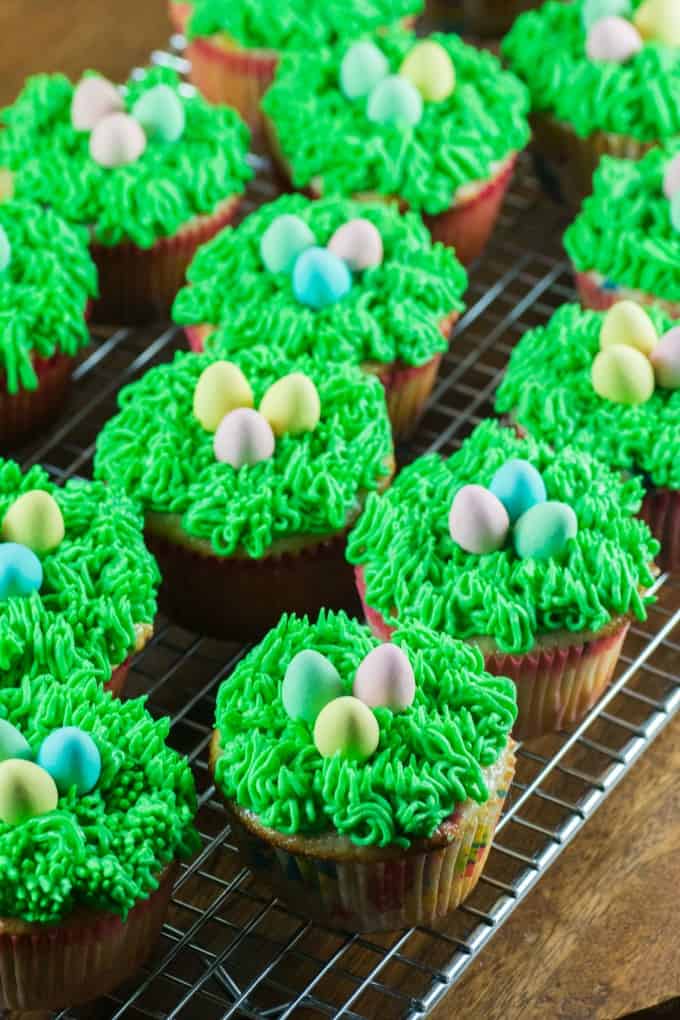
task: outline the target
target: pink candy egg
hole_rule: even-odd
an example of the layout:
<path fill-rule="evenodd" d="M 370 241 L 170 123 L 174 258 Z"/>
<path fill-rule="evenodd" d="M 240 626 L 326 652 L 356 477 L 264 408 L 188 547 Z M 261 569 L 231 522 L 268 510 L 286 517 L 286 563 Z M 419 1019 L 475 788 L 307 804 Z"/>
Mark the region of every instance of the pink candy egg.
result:
<path fill-rule="evenodd" d="M 328 250 L 347 264 L 352 271 L 361 271 L 381 264 L 383 259 L 383 245 L 381 235 L 373 223 L 363 217 L 348 221 L 337 229 L 328 243 Z"/>
<path fill-rule="evenodd" d="M 90 137 L 90 155 L 95 162 L 106 168 L 113 168 L 135 162 L 142 154 L 146 147 L 146 137 L 142 128 L 135 119 L 125 113 L 113 113 L 105 117 L 96 124 Z"/>
<path fill-rule="evenodd" d="M 678 154 L 667 166 L 664 176 L 663 188 L 665 196 L 670 200 L 680 189 L 680 154 Z"/>
<path fill-rule="evenodd" d="M 76 131 L 91 131 L 99 121 L 110 114 L 121 112 L 124 108 L 123 98 L 113 84 L 103 77 L 95 76 L 90 76 L 83 79 L 74 91 L 71 107 L 71 122 Z"/>
<path fill-rule="evenodd" d="M 479 485 L 466 485 L 457 492 L 452 504 L 449 519 L 449 530 L 452 539 L 466 552 L 477 554 L 486 554 L 500 549 L 505 545 L 510 527 L 508 512 L 498 498 L 487 489 Z"/>
<path fill-rule="evenodd" d="M 230 464 L 235 470 L 245 465 L 252 465 L 272 457 L 275 447 L 275 437 L 270 425 L 260 413 L 252 409 L 243 407 L 232 411 L 223 418 L 216 431 L 214 438 L 214 449 L 216 460 Z"/>
<path fill-rule="evenodd" d="M 415 680 L 413 670 L 406 654 L 397 645 L 386 643 L 375 648 L 363 659 L 356 673 L 353 685 L 353 695 L 370 707 L 387 707 L 395 711 L 404 710 L 412 704 L 415 696 Z"/>
<path fill-rule="evenodd" d="M 657 385 L 661 387 L 674 390 L 680 388 L 680 327 L 675 327 L 662 336 L 650 357 L 654 372 Z"/>
<path fill-rule="evenodd" d="M 589 31 L 586 42 L 586 51 L 590 60 L 598 62 L 611 62 L 622 63 L 628 60 L 641 50 L 643 45 L 642 38 L 633 24 L 625 19 L 617 16 L 608 16 L 597 21 Z"/>

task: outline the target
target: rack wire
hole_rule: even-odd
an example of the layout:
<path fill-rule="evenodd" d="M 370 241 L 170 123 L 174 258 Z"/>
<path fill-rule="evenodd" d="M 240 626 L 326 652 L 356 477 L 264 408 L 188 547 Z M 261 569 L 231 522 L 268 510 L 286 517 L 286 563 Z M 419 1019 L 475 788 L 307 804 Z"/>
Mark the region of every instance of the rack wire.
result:
<path fill-rule="evenodd" d="M 216 642 L 184 630 L 160 616 L 154 638 L 132 667 L 129 693 L 147 693 L 151 712 L 171 717 L 170 742 L 192 762 L 199 791 L 202 850 L 182 871 L 175 889 L 168 923 L 147 967 L 112 996 L 80 1009 L 62 1011 L 60 1018 L 199 1018 L 203 1020 L 236 1017 L 281 1020 L 291 1017 L 402 1018 L 421 1020 L 438 1004 L 680 707 L 680 681 L 676 665 L 680 644 L 680 578 L 661 575 L 656 582 L 657 601 L 645 623 L 631 627 L 615 680 L 606 694 L 577 728 L 519 747 L 517 772 L 482 880 L 468 902 L 437 927 L 376 935 L 344 935 L 312 924 L 269 895 L 241 865 L 209 777 L 207 758 L 217 691 L 248 647 Z M 525 157 L 486 256 L 472 269 L 467 305 L 415 442 L 398 452 L 401 464 L 427 450 L 453 451 L 480 420 L 492 413 L 492 398 L 513 345 L 526 329 L 545 321 L 562 302 L 575 298 L 570 275 L 560 247 L 565 215 L 544 197 Z M 155 329 L 122 329 L 99 332 L 94 348 L 80 362 L 69 407 L 50 433 L 16 454 L 24 465 L 42 462 L 57 480 L 90 474 L 96 435 L 113 412 L 118 389 L 186 345 L 180 330 L 167 324 Z M 250 207 L 274 195 L 267 175 L 259 175 L 249 195 Z M 156 60 L 178 59 L 157 53 Z"/>

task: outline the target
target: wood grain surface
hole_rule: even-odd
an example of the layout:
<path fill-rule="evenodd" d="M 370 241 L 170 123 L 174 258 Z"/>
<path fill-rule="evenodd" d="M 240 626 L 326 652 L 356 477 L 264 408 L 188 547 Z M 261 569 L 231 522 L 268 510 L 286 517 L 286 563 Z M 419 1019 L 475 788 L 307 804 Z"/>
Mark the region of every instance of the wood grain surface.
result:
<path fill-rule="evenodd" d="M 478 1020 L 609 1020 L 680 995 L 680 940 L 677 935 L 678 895 L 680 872 L 680 718 L 652 747 L 475 963 L 436 1013 L 437 1020 L 452 1016 Z M 0 103 L 11 102 L 27 73 L 61 70 L 73 76 L 92 66 L 115 79 L 123 78 L 131 66 L 143 63 L 153 47 L 164 45 L 169 33 L 164 0 L 2 0 L 0 7 Z"/>

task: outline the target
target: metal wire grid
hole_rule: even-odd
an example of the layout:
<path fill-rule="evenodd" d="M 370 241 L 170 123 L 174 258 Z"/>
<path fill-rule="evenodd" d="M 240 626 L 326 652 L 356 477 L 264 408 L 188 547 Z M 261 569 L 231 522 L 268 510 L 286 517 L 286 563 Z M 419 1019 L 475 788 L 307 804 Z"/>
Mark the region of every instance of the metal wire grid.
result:
<path fill-rule="evenodd" d="M 191 760 L 199 787 L 202 851 L 182 872 L 175 890 L 169 919 L 148 968 L 112 996 L 82 1009 L 62 1011 L 61 1018 L 274 1018 L 331 1016 L 352 1018 L 423 1017 L 439 1002 L 680 706 L 680 683 L 676 663 L 680 645 L 680 582 L 663 575 L 656 583 L 658 601 L 645 624 L 632 627 L 614 685 L 576 730 L 548 737 L 519 748 L 518 770 L 483 878 L 470 900 L 438 927 L 374 936 L 342 935 L 311 924 L 267 894 L 240 865 L 208 774 L 207 759 L 217 688 L 248 648 L 221 644 L 187 632 L 161 618 L 155 637 L 133 666 L 130 693 L 148 693 L 151 711 L 171 716 L 171 743 Z M 559 210 L 542 199 L 527 162 L 523 163 L 489 252 L 472 273 L 468 304 L 415 443 L 400 452 L 401 462 L 425 450 L 451 451 L 478 422 L 492 412 L 492 397 L 513 344 L 526 329 L 546 319 L 558 305 L 574 296 L 559 244 L 563 223 Z M 123 329 L 103 334 L 78 369 L 72 402 L 52 433 L 19 454 L 24 465 L 42 461 L 58 480 L 90 473 L 95 439 L 102 424 L 114 411 L 118 388 L 184 345 L 179 330 L 169 327 L 161 331 Z M 271 185 L 262 177 L 252 189 L 251 203 L 272 196 Z"/>

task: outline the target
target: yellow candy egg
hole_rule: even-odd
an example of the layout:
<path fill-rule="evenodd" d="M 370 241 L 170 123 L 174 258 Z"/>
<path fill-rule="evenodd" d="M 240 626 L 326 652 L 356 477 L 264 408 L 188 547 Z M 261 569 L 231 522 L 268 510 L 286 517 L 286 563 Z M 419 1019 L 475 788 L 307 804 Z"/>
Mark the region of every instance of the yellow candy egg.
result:
<path fill-rule="evenodd" d="M 267 419 L 277 437 L 286 433 L 295 435 L 314 430 L 320 421 L 321 408 L 319 394 L 313 381 L 303 373 L 295 372 L 283 377 L 269 387 L 262 399 L 259 411 Z"/>
<path fill-rule="evenodd" d="M 614 304 L 604 317 L 600 334 L 600 346 L 603 351 L 613 345 L 623 345 L 632 347 L 646 355 L 650 354 L 658 342 L 658 334 L 647 312 L 639 305 L 632 301 L 625 300 Z"/>
<path fill-rule="evenodd" d="M 14 197 L 14 176 L 11 170 L 7 168 L 0 168 L 0 202 L 9 201 Z"/>
<path fill-rule="evenodd" d="M 350 760 L 359 761 L 365 760 L 373 754 L 379 743 L 379 727 L 376 719 L 370 708 L 357 698 L 350 696 L 338 697 L 330 702 L 322 709 L 317 717 L 313 732 L 314 742 L 320 754 L 324 757 L 331 757 L 337 753 Z"/>
<path fill-rule="evenodd" d="M 645 0 L 636 11 L 633 20 L 636 27 L 644 39 L 660 42 L 670 46 L 680 46 L 680 6 L 677 0 Z"/>
<path fill-rule="evenodd" d="M 592 384 L 597 394 L 604 399 L 617 403 L 636 405 L 646 401 L 653 395 L 655 383 L 653 368 L 648 358 L 637 349 L 621 344 L 614 344 L 599 353 L 592 364 Z"/>
<path fill-rule="evenodd" d="M 47 813 L 57 808 L 59 796 L 55 782 L 49 773 L 31 761 L 16 759 L 9 759 L 0 763 L 0 821 L 10 825 L 17 825 L 29 819 Z"/>
<path fill-rule="evenodd" d="M 37 554 L 44 554 L 56 548 L 64 538 L 65 530 L 63 516 L 59 506 L 53 496 L 43 490 L 31 490 L 18 497 L 8 510 L 2 522 L 2 538 L 7 541 L 17 543 L 26 546 Z"/>
<path fill-rule="evenodd" d="M 425 40 L 416 44 L 408 54 L 400 67 L 399 74 L 411 82 L 425 100 L 439 102 L 449 97 L 454 92 L 456 76 L 454 66 L 445 48 L 435 41 Z"/>
<path fill-rule="evenodd" d="M 194 415 L 207 431 L 214 432 L 227 414 L 238 408 L 252 408 L 254 404 L 253 392 L 244 374 L 236 364 L 225 361 L 217 361 L 210 365 L 201 373 L 194 392 L 193 407 Z"/>

